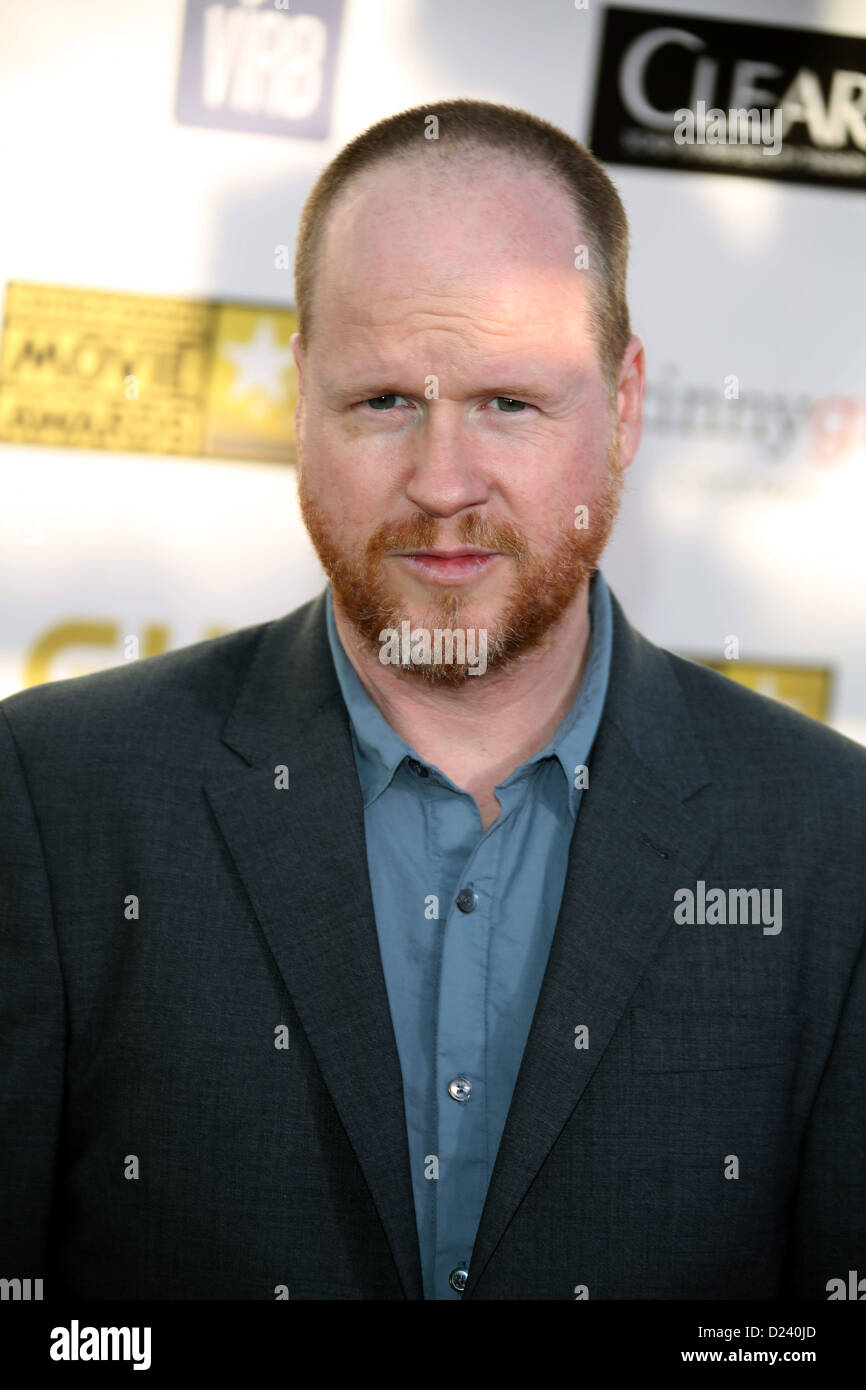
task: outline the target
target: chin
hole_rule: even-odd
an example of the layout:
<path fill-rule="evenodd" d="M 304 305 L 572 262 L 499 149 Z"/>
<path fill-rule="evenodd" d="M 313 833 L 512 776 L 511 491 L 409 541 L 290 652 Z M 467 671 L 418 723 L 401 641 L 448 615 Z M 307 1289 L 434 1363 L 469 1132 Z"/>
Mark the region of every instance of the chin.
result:
<path fill-rule="evenodd" d="M 503 616 L 507 602 L 507 594 L 479 597 L 468 588 L 450 588 L 430 587 L 404 595 L 395 595 L 395 608 L 416 627 L 436 628 L 453 627 L 490 629 Z"/>

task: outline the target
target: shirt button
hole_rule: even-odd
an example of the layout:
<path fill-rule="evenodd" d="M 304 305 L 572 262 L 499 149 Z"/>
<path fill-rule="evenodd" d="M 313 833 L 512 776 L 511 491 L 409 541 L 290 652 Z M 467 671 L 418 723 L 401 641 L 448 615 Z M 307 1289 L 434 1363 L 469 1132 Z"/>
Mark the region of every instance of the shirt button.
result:
<path fill-rule="evenodd" d="M 457 1268 L 452 1270 L 449 1276 L 449 1283 L 452 1289 L 461 1293 L 464 1291 L 468 1278 L 468 1270 L 461 1268 Z"/>
<path fill-rule="evenodd" d="M 408 759 L 408 767 L 412 773 L 421 778 L 426 778 L 429 774 L 428 769 L 415 759 Z"/>
<path fill-rule="evenodd" d="M 456 905 L 460 911 L 467 914 L 473 911 L 477 905 L 478 897 L 475 891 L 470 888 L 463 888 L 458 893 L 456 897 Z"/>
<path fill-rule="evenodd" d="M 459 1075 L 450 1081 L 448 1085 L 448 1090 L 451 1097 L 457 1101 L 464 1102 L 469 1099 L 471 1092 L 471 1083 L 467 1077 L 463 1075 Z"/>

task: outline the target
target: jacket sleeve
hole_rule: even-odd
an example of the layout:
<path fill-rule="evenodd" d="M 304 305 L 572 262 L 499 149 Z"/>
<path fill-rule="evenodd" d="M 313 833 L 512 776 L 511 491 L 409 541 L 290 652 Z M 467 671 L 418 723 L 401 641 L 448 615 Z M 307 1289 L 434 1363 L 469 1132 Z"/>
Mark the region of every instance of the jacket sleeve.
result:
<path fill-rule="evenodd" d="M 4 708 L 0 704 L 0 1274 L 6 1278 L 44 1277 L 61 1126 L 66 1048 L 66 1005 L 53 919 L 50 890 L 39 830 L 21 762 Z"/>
<path fill-rule="evenodd" d="M 851 1271 L 857 1271 L 853 1282 L 864 1281 L 856 1297 L 866 1299 L 866 951 L 863 947 L 855 966 L 832 1048 L 814 1101 L 801 1156 L 800 1177 L 793 1215 L 793 1236 L 787 1263 L 788 1285 L 784 1296 L 796 1299 L 829 1299 L 828 1281 L 841 1279 L 848 1290 Z"/>

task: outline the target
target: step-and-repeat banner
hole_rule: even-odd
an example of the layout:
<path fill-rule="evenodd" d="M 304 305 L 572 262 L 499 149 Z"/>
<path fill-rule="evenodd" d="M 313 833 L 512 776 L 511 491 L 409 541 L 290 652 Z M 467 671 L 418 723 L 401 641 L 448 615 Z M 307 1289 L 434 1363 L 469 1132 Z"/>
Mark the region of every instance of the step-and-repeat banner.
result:
<path fill-rule="evenodd" d="M 292 265 L 299 210 L 320 169 L 346 141 L 380 117 L 414 104 L 470 95 L 531 109 L 589 143 L 619 186 L 632 226 L 629 304 L 647 353 L 646 427 L 604 570 L 633 622 L 654 640 L 866 741 L 866 551 L 861 536 L 866 500 L 866 343 L 861 326 L 866 287 L 866 15 L 855 0 L 829 7 L 791 0 L 781 25 L 774 0 L 727 6 L 724 21 L 701 3 L 622 7 L 548 0 L 417 0 L 305 0 L 297 5 L 167 0 L 136 8 L 95 0 L 36 0 L 0 18 L 0 122 L 7 133 L 23 108 L 36 114 L 4 151 L 3 324 L 0 351 L 0 587 L 0 693 L 153 654 L 288 611 L 319 591 L 325 581 L 298 514 L 293 465 Z"/>

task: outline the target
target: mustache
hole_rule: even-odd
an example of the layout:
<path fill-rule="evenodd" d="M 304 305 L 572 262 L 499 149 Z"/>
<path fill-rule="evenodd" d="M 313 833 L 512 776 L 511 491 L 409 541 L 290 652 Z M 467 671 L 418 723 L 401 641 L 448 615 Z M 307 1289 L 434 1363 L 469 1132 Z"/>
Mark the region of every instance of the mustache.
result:
<path fill-rule="evenodd" d="M 439 542 L 440 521 L 426 513 L 419 512 L 404 523 L 383 523 L 368 540 L 365 550 L 367 560 L 374 560 L 390 550 L 429 549 L 447 549 L 448 545 Z M 512 557 L 521 565 L 525 560 L 527 551 L 526 543 L 515 528 L 506 523 L 496 523 L 480 517 L 477 513 L 467 513 L 458 523 L 454 544 L 499 551 Z"/>

